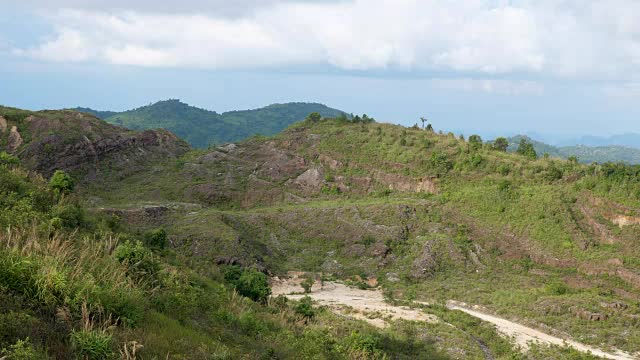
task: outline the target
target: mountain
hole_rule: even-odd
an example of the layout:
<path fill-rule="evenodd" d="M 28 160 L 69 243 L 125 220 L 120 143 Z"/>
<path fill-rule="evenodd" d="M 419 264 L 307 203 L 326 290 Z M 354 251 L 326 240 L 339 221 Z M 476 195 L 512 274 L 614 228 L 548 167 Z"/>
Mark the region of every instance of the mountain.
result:
<path fill-rule="evenodd" d="M 610 162 L 622 162 L 630 164 L 640 164 L 640 149 L 616 145 L 600 146 L 586 146 L 582 145 L 564 146 L 559 147 L 546 144 L 542 142 L 534 140 L 527 136 L 521 135 L 508 138 L 509 144 L 508 152 L 515 152 L 521 139 L 524 139 L 533 144 L 538 155 L 541 156 L 546 153 L 553 157 L 557 157 L 566 159 L 572 156 L 577 156 L 580 162 L 585 163 L 591 163 L 595 162 L 599 163 Z"/>
<path fill-rule="evenodd" d="M 635 148 L 640 148 L 640 134 L 632 133 L 627 133 L 625 134 L 619 134 L 606 137 L 600 136 L 584 136 L 576 139 L 566 140 L 561 143 L 563 146 L 579 145 L 597 147 L 608 146 L 612 146 L 612 145 Z"/>
<path fill-rule="evenodd" d="M 20 158 L 26 167 L 48 177 L 56 170 L 64 170 L 84 179 L 96 180 L 104 176 L 104 172 L 116 171 L 124 175 L 158 159 L 174 158 L 187 152 L 190 148 L 185 142 L 166 130 L 133 131 L 109 124 L 89 114 L 71 110 L 60 110 L 30 111 L 0 106 L 0 151 L 5 151 Z"/>
<path fill-rule="evenodd" d="M 216 112 L 194 107 L 174 99 L 158 102 L 154 104 L 123 112 L 118 113 L 81 108 L 75 110 L 91 113 L 113 124 L 137 130 L 164 128 L 176 134 L 187 141 L 196 148 L 205 148 L 210 145 L 231 142 L 236 142 L 255 135 L 262 135 L 267 136 L 274 135 L 293 123 L 302 120 L 311 112 L 317 112 L 326 117 L 336 117 L 343 112 L 318 103 L 298 103 L 276 104 L 253 110 L 231 111 L 220 114 Z"/>
<path fill-rule="evenodd" d="M 1 107 L 1 142 L 0 161 L 0 346 L 9 357 L 60 358 L 113 358 L 136 350 L 138 358 L 241 359 L 271 358 L 370 359 L 595 359 L 592 355 L 560 345 L 530 344 L 527 351 L 499 332 L 507 320 L 609 352 L 626 351 L 617 358 L 635 358 L 640 350 L 639 320 L 640 262 L 636 248 L 640 232 L 640 179 L 637 166 L 618 164 L 580 164 L 557 158 L 532 159 L 429 130 L 341 118 L 310 119 L 295 123 L 274 137 L 254 137 L 232 144 L 191 151 L 167 131 L 151 131 L 157 141 L 145 142 L 147 132 L 130 131 L 77 111 L 30 112 Z M 76 180 L 98 168 L 100 174 L 75 183 L 40 159 L 68 166 Z M 56 138 L 54 152 L 74 161 L 60 161 L 46 146 L 49 135 Z M 490 320 L 489 314 L 505 319 L 498 328 L 474 316 Z"/>

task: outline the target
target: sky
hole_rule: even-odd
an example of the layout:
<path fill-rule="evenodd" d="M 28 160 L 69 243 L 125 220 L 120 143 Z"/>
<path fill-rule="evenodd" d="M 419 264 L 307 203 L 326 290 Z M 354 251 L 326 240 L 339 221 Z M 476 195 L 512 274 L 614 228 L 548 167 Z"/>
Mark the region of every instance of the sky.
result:
<path fill-rule="evenodd" d="M 381 121 L 412 125 L 425 116 L 438 129 L 488 137 L 521 133 L 534 133 L 558 136 L 607 135 L 640 131 L 640 1 L 634 0 L 183 0 L 0 0 L 0 104 L 30 109 L 61 108 L 79 106 L 120 111 L 170 98 L 215 111 L 255 108 L 278 102 L 300 101 L 319 102 L 352 113 L 365 113 Z"/>

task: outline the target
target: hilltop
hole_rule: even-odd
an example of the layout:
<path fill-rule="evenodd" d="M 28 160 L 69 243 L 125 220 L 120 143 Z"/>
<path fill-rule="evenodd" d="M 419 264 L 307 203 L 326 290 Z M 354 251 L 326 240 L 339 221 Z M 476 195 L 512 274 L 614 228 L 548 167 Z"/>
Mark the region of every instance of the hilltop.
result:
<path fill-rule="evenodd" d="M 296 103 L 274 104 L 258 109 L 219 113 L 191 106 L 173 98 L 172 100 L 160 101 L 153 104 L 122 112 L 100 111 L 84 108 L 76 108 L 76 110 L 90 113 L 101 118 L 110 123 L 131 129 L 140 130 L 163 128 L 176 134 L 187 141 L 195 148 L 205 148 L 212 144 L 220 144 L 230 142 L 236 142 L 257 135 L 272 136 L 293 123 L 302 120 L 311 112 L 317 112 L 326 117 L 336 117 L 343 112 L 318 103 Z"/>

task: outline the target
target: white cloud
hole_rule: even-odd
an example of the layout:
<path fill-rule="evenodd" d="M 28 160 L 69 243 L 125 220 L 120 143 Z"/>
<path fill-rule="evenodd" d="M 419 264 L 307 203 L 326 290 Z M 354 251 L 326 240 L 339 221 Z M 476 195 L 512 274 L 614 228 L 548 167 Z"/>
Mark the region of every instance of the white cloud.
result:
<path fill-rule="evenodd" d="M 211 68 L 246 68 L 293 65 L 330 65 L 346 70 L 415 69 L 464 73 L 501 74 L 533 74 L 543 76 L 608 78 L 637 78 L 640 67 L 640 2 L 632 0 L 538 0 L 464 0 L 372 0 L 296 2 L 271 0 L 238 17 L 204 12 L 199 15 L 184 13 L 152 13 L 139 8 L 135 11 L 103 10 L 98 6 L 88 10 L 60 10 L 50 20 L 56 29 L 50 39 L 34 48 L 18 49 L 18 53 L 47 61 L 86 61 L 145 66 L 165 66 Z M 65 2 L 73 7 L 73 0 Z"/>

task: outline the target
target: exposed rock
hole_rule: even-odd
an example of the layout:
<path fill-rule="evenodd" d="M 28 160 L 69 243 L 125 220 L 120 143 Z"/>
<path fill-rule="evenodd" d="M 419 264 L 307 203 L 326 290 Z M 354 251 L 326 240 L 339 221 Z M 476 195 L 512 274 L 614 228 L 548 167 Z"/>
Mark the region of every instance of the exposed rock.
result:
<path fill-rule="evenodd" d="M 321 270 L 325 273 L 339 275 L 342 273 L 342 265 L 335 260 L 333 259 L 326 259 L 321 266 Z"/>
<path fill-rule="evenodd" d="M 16 126 L 12 126 L 7 140 L 7 144 L 6 148 L 9 153 L 14 153 L 23 142 L 23 140 Z"/>
<path fill-rule="evenodd" d="M 138 224 L 157 225 L 162 223 L 169 212 L 169 208 L 165 206 L 143 206 L 145 207 L 134 209 L 115 209 L 109 208 L 105 209 L 101 209 L 104 213 L 116 216 L 129 224 L 133 224 L 140 225 Z"/>
<path fill-rule="evenodd" d="M 616 301 L 609 303 L 603 302 L 600 304 L 602 307 L 609 308 L 616 310 L 624 310 L 628 308 L 628 305 L 624 303 Z"/>
<path fill-rule="evenodd" d="M 0 116 L 0 132 L 5 133 L 7 131 L 8 125 L 7 121 L 4 117 Z"/>
<path fill-rule="evenodd" d="M 232 143 L 224 145 L 218 147 L 218 149 L 225 152 L 229 152 L 235 150 L 237 147 L 237 145 Z"/>
<path fill-rule="evenodd" d="M 600 313 L 595 313 L 584 310 L 580 310 L 578 311 L 577 312 L 577 316 L 585 320 L 592 321 L 604 321 L 608 319 L 608 315 Z"/>
<path fill-rule="evenodd" d="M 374 172 L 374 178 L 379 182 L 387 186 L 391 190 L 402 192 L 416 192 L 437 193 L 436 178 L 431 177 L 416 179 L 406 176 L 398 174 L 391 174 L 380 171 Z"/>
<path fill-rule="evenodd" d="M 321 170 L 316 168 L 311 168 L 306 171 L 293 180 L 288 181 L 287 184 L 300 188 L 303 192 L 307 193 L 311 193 L 319 191 L 323 183 L 323 176 Z"/>
<path fill-rule="evenodd" d="M 636 216 L 620 215 L 616 215 L 611 218 L 612 222 L 622 228 L 622 227 L 640 224 L 640 217 Z"/>
<path fill-rule="evenodd" d="M 400 281 L 400 279 L 397 273 L 394 273 L 390 272 L 385 274 L 387 281 L 392 282 L 396 282 Z"/>
<path fill-rule="evenodd" d="M 434 249 L 434 241 L 427 241 L 423 247 L 422 253 L 416 258 L 412 266 L 411 276 L 418 279 L 424 278 L 433 274 L 435 271 L 437 264 L 436 255 Z"/>
<path fill-rule="evenodd" d="M 321 153 L 318 157 L 319 161 L 327 166 L 332 170 L 336 170 L 338 168 L 343 166 L 342 162 L 341 162 Z"/>

